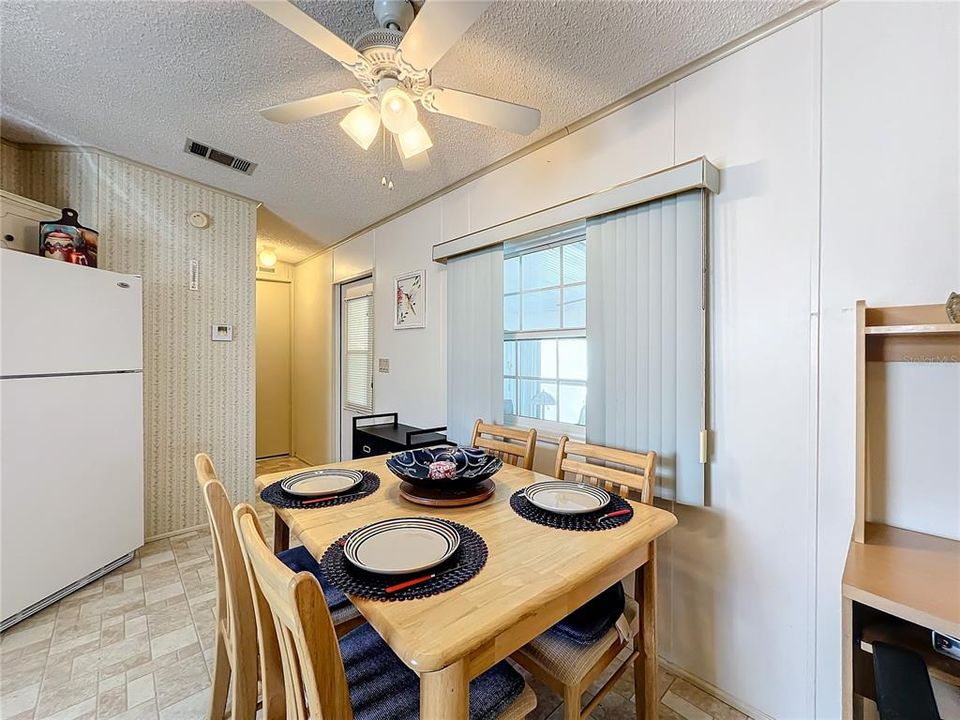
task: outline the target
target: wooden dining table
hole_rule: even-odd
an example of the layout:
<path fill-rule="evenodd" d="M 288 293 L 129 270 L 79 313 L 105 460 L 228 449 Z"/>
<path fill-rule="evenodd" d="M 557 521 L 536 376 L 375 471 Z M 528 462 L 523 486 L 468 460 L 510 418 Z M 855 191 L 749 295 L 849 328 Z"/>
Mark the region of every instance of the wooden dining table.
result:
<path fill-rule="evenodd" d="M 657 718 L 656 607 L 656 567 L 655 540 L 678 523 L 671 512 L 630 500 L 635 516 L 623 526 L 597 531 L 572 531 L 545 527 L 518 516 L 509 505 L 510 495 L 531 483 L 554 478 L 507 464 L 494 476 L 496 491 L 487 501 L 471 506 L 447 508 L 419 506 L 400 497 L 400 480 L 387 469 L 385 455 L 322 466 L 368 470 L 380 476 L 380 487 L 374 493 L 353 502 L 325 508 L 287 509 L 274 507 L 274 550 L 287 549 L 291 531 L 318 560 L 332 543 L 346 533 L 373 522 L 389 518 L 421 516 L 444 518 L 466 525 L 482 536 L 489 550 L 487 563 L 476 577 L 453 589 L 421 600 L 381 601 L 349 596 L 359 611 L 401 660 L 420 676 L 420 715 L 423 720 L 467 720 L 469 681 L 510 655 L 584 603 L 633 572 L 639 573 L 642 649 L 635 668 L 639 706 L 646 720 Z M 291 472 L 287 471 L 257 476 L 257 492 Z"/>

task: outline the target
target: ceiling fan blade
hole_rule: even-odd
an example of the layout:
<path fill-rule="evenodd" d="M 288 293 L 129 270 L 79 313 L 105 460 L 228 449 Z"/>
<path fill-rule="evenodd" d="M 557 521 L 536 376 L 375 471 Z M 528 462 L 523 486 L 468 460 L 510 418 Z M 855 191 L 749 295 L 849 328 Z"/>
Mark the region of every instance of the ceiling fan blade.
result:
<path fill-rule="evenodd" d="M 283 123 L 290 123 L 343 109 L 361 105 L 365 100 L 362 92 L 351 90 L 339 91 L 281 104 L 266 108 L 260 111 L 265 118 L 274 122 Z"/>
<path fill-rule="evenodd" d="M 531 133 L 539 127 L 541 114 L 539 110 L 525 106 L 453 89 L 432 87 L 426 90 L 422 97 L 422 105 L 430 111 L 524 135 Z"/>
<path fill-rule="evenodd" d="M 488 6 L 493 3 L 489 0 L 427 0 L 422 7 L 399 45 L 399 49 L 404 60 L 419 70 L 430 70 L 478 18 Z"/>
<path fill-rule="evenodd" d="M 246 0 L 248 4 L 296 34 L 324 53 L 344 64 L 349 65 L 355 64 L 360 56 L 354 48 L 287 0 Z"/>
<path fill-rule="evenodd" d="M 408 172 L 418 172 L 427 169 L 431 167 L 428 151 L 423 151 L 408 159 L 404 158 L 403 152 L 399 144 L 399 136 L 394 135 L 394 141 L 397 152 L 400 158 L 403 169 Z"/>

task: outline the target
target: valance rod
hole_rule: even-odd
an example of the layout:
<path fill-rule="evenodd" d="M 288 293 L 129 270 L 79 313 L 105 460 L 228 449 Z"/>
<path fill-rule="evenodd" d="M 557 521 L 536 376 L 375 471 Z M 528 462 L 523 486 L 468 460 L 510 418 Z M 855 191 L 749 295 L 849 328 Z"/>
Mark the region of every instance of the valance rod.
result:
<path fill-rule="evenodd" d="M 706 189 L 714 193 L 719 192 L 720 171 L 705 158 L 700 158 L 593 193 L 438 244 L 433 247 L 433 260 L 444 264 L 451 257 L 475 251 L 529 234 L 542 232 L 555 227 L 696 189 Z"/>

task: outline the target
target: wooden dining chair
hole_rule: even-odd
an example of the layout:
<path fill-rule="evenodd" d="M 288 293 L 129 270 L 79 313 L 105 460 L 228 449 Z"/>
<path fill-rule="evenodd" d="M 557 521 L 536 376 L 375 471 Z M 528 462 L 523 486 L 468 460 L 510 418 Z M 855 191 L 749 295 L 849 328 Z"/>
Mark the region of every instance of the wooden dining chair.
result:
<path fill-rule="evenodd" d="M 645 594 L 655 598 L 654 555 L 648 548 L 648 573 L 641 567 L 635 574 L 635 598 L 625 597 L 623 613 L 615 626 L 610 628 L 595 642 L 584 644 L 570 639 L 575 628 L 566 628 L 565 623 L 577 623 L 576 612 L 514 653 L 513 659 L 564 698 L 564 720 L 580 720 L 587 717 L 633 661 L 637 717 L 643 717 L 645 704 L 642 677 L 655 677 L 657 658 L 655 643 L 647 636 L 648 647 L 644 647 L 640 629 L 642 604 Z M 636 494 L 644 504 L 652 504 L 655 484 L 656 454 L 652 452 L 638 453 L 571 441 L 567 436 L 561 436 L 554 471 L 556 479 L 571 479 L 592 484 L 622 495 Z M 628 639 L 632 639 L 632 651 L 581 711 L 581 697 L 628 644 Z M 622 595 L 620 589 L 615 586 L 601 594 Z"/>
<path fill-rule="evenodd" d="M 486 450 L 498 457 L 504 462 L 529 470 L 533 467 L 537 433 L 535 429 L 524 430 L 492 424 L 484 423 L 482 419 L 477 419 L 475 423 L 470 444 L 474 447 Z"/>
<path fill-rule="evenodd" d="M 263 638 L 258 639 L 254 600 L 247 571 L 233 523 L 233 507 L 208 455 L 200 453 L 195 456 L 196 475 L 205 503 L 214 550 L 214 561 L 217 577 L 217 588 L 215 660 L 209 720 L 221 720 L 224 716 L 229 690 L 232 720 L 247 720 L 255 717 L 258 707 L 258 648 L 263 648 Z M 338 594 L 334 612 L 341 632 L 347 632 L 362 621 L 360 614 L 342 594 Z M 279 553 L 279 561 L 297 569 L 319 572 L 319 566 L 304 548 L 300 547 Z M 261 666 L 259 675 L 264 679 L 263 696 L 267 697 L 270 691 L 267 674 Z M 279 720 L 285 716 L 282 707 L 279 714 L 269 714 L 266 707 L 264 718 Z"/>
<path fill-rule="evenodd" d="M 419 716 L 419 680 L 417 674 L 404 665 L 370 625 L 363 625 L 338 639 L 322 588 L 314 575 L 304 572 L 295 573 L 279 561 L 267 547 L 252 507 L 243 503 L 234 510 L 234 523 L 245 559 L 268 611 L 257 615 L 261 625 L 272 624 L 277 638 L 289 719 L 294 720 L 400 720 Z M 536 707 L 536 696 L 523 679 L 505 660 L 470 683 L 470 720 L 520 720 Z"/>

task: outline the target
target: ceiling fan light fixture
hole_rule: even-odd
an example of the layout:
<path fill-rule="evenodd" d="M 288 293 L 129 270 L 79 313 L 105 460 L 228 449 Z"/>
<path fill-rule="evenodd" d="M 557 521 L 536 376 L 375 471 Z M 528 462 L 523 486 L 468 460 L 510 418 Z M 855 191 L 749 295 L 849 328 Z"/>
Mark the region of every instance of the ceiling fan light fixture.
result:
<path fill-rule="evenodd" d="M 404 159 L 407 160 L 424 152 L 433 146 L 432 141 L 423 125 L 417 122 L 409 129 L 403 132 L 397 134 L 397 142 Z"/>
<path fill-rule="evenodd" d="M 396 84 L 384 92 L 380 100 L 380 116 L 385 127 L 390 131 L 396 134 L 404 133 L 418 124 L 418 112 L 414 102 L 406 91 Z"/>
<path fill-rule="evenodd" d="M 365 150 L 369 148 L 379 132 L 380 124 L 380 114 L 370 103 L 365 103 L 354 109 L 343 118 L 339 124 L 346 134 Z"/>

